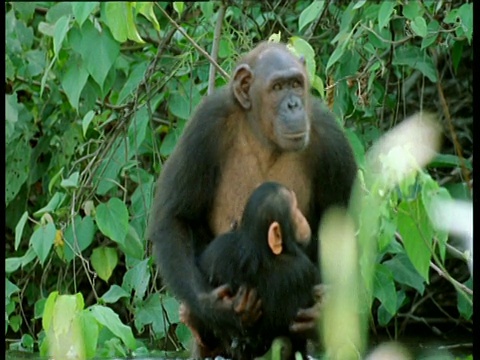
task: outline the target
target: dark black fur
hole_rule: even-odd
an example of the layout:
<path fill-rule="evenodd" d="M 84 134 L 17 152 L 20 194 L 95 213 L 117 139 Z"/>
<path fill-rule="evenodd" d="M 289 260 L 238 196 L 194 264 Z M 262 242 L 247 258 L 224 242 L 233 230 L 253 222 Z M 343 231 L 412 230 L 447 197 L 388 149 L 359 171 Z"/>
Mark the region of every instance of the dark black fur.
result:
<path fill-rule="evenodd" d="M 216 238 L 206 249 L 200 258 L 199 265 L 213 287 L 228 283 L 235 293 L 241 285 L 246 285 L 250 288 L 258 289 L 258 295 L 262 299 L 263 311 L 261 318 L 252 326 L 240 332 L 234 330 L 230 332 L 225 329 L 219 329 L 215 334 L 222 342 L 227 350 L 228 356 L 234 359 L 252 359 L 265 353 L 269 348 L 274 338 L 281 336 L 290 338 L 292 345 L 292 356 L 297 351 L 301 352 L 306 359 L 306 338 L 299 335 L 295 336 L 290 333 L 289 327 L 299 309 L 313 306 L 315 302 L 312 289 L 320 280 L 318 268 L 308 258 L 296 242 L 295 235 L 295 227 L 291 215 L 291 200 L 280 190 L 285 188 L 278 183 L 266 182 L 255 190 L 246 205 L 241 222 L 238 228 Z M 267 243 L 268 230 L 273 221 L 278 221 L 282 233 L 283 251 L 280 255 L 273 254 Z"/>
<path fill-rule="evenodd" d="M 214 311 L 198 300 L 198 294 L 209 291 L 213 290 L 196 265 L 196 258 L 215 237 L 209 225 L 209 218 L 224 163 L 224 155 L 236 134 L 230 130 L 233 126 L 228 122 L 230 114 L 243 114 L 247 111 L 240 106 L 234 97 L 230 87 L 224 87 L 213 94 L 204 98 L 187 125 L 181 138 L 178 142 L 174 152 L 166 162 L 159 179 L 149 224 L 149 238 L 153 243 L 157 262 L 163 281 L 176 296 L 187 304 L 199 327 L 207 344 L 211 337 L 213 346 L 215 341 L 208 329 L 216 328 L 232 320 L 232 314 L 224 314 Z M 303 211 L 315 235 L 324 210 L 332 205 L 347 206 L 356 172 L 356 166 L 350 146 L 342 131 L 331 114 L 319 100 L 310 95 L 308 111 L 312 122 L 310 141 L 306 149 L 302 150 L 309 169 L 313 196 L 310 200 L 308 211 Z M 311 244 L 307 250 L 307 255 L 317 263 L 317 240 L 314 235 Z M 238 121 L 243 116 L 239 115 L 233 120 Z"/>

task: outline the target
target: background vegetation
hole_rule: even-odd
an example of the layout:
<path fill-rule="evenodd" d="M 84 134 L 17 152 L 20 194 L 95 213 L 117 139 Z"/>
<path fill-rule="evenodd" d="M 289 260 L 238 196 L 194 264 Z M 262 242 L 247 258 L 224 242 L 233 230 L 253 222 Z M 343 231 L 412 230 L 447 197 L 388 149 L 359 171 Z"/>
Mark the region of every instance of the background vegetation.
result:
<path fill-rule="evenodd" d="M 360 175 L 365 175 L 365 153 L 380 136 L 410 115 L 421 110 L 434 112 L 442 125 L 443 146 L 425 169 L 416 171 L 391 189 L 381 189 L 378 217 L 364 217 L 376 241 L 376 253 L 372 268 L 370 329 L 373 341 L 383 334 L 400 339 L 418 324 L 444 342 L 454 333 L 470 334 L 473 328 L 472 307 L 471 248 L 435 225 L 430 205 L 435 198 L 471 200 L 472 189 L 473 109 L 472 105 L 473 7 L 471 2 L 414 0 L 382 1 L 290 1 L 268 0 L 182 3 L 68 2 L 6 2 L 6 312 L 5 329 L 7 349 L 56 354 L 68 348 L 85 357 L 182 353 L 189 345 L 190 333 L 178 320 L 178 301 L 162 289 L 145 235 L 146 221 L 153 197 L 154 183 L 193 109 L 207 92 L 226 83 L 237 58 L 260 41 L 270 39 L 289 43 L 293 51 L 305 55 L 314 93 L 324 99 L 346 129 L 361 168 Z M 58 342 L 44 340 L 53 333 Z M 395 153 L 386 161 L 396 163 Z"/>

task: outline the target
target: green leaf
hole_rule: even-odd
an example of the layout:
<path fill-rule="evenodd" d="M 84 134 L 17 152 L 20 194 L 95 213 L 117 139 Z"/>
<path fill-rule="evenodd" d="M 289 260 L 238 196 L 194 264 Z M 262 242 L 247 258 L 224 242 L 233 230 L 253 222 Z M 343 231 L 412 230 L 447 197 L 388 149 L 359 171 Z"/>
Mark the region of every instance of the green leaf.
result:
<path fill-rule="evenodd" d="M 464 3 L 458 10 L 457 14 L 461 21 L 461 25 L 462 27 L 469 44 L 471 44 L 473 32 L 473 3 Z"/>
<path fill-rule="evenodd" d="M 393 275 L 396 282 L 407 285 L 415 289 L 422 295 L 423 295 L 425 289 L 425 285 L 424 280 L 416 270 L 408 257 L 405 253 L 400 253 L 395 255 L 392 259 L 388 260 L 383 263 L 390 270 Z"/>
<path fill-rule="evenodd" d="M 110 287 L 110 289 L 100 298 L 107 303 L 113 303 L 117 302 L 120 298 L 129 298 L 130 296 L 129 292 L 128 292 L 121 287 L 115 284 Z"/>
<path fill-rule="evenodd" d="M 143 143 L 145 139 L 147 128 L 149 124 L 149 119 L 147 107 L 143 107 L 135 113 L 132 120 L 128 130 L 129 148 L 138 153 L 140 148 Z"/>
<path fill-rule="evenodd" d="M 69 60 L 66 71 L 61 80 L 61 84 L 67 96 L 70 103 L 74 109 L 78 110 L 78 104 L 80 95 L 87 81 L 89 74 L 83 63 L 80 58 L 76 58 L 78 59 Z"/>
<path fill-rule="evenodd" d="M 56 295 L 54 303 L 49 305 L 50 311 L 50 319 L 48 328 L 45 329 L 46 335 L 46 341 L 48 341 L 48 353 L 53 358 L 59 359 L 68 357 L 66 352 L 75 354 L 80 359 L 85 359 L 85 353 L 84 340 L 80 320 L 80 315 L 84 306 L 83 294 L 79 293 L 74 295 Z M 49 301 L 47 298 L 46 309 Z M 45 350 L 41 348 L 41 352 Z"/>
<path fill-rule="evenodd" d="M 23 233 L 24 227 L 28 218 L 28 211 L 25 211 L 15 227 L 15 242 L 14 247 L 15 251 L 17 251 L 21 241 Z"/>
<path fill-rule="evenodd" d="M 135 301 L 141 300 L 144 298 L 150 278 L 150 273 L 148 263 L 150 259 L 148 258 L 137 264 L 132 268 L 128 270 L 124 276 L 122 284 L 122 288 L 129 292 L 133 290 L 135 291 L 134 295 Z"/>
<path fill-rule="evenodd" d="M 94 317 L 88 309 L 84 309 L 79 315 L 79 319 L 83 335 L 85 350 L 85 355 L 88 360 L 95 357 L 99 335 L 99 327 Z"/>
<path fill-rule="evenodd" d="M 96 192 L 97 194 L 102 196 L 116 186 L 117 177 L 121 169 L 130 157 L 130 153 L 126 156 L 128 152 L 128 144 L 122 136 L 116 139 L 107 156 L 103 159 L 101 164 L 95 173 L 94 178 L 94 182 L 98 184 Z"/>
<path fill-rule="evenodd" d="M 174 0 L 173 5 L 173 7 L 176 12 L 177 12 L 179 16 L 181 16 L 184 10 L 184 2 L 175 2 Z"/>
<path fill-rule="evenodd" d="M 131 328 L 123 324 L 120 319 L 118 315 L 111 309 L 107 307 L 99 305 L 93 305 L 88 309 L 96 320 L 101 324 L 108 328 L 111 332 L 121 339 L 128 348 L 133 350 L 136 346 L 136 342 L 132 332 Z"/>
<path fill-rule="evenodd" d="M 75 45 L 74 49 L 80 53 L 84 62 L 86 69 L 98 85 L 103 88 L 104 82 L 112 66 L 118 57 L 120 50 L 119 44 L 111 37 L 110 32 L 105 30 L 100 32 L 96 29 L 91 21 L 87 21 L 83 26 L 80 35 L 82 39 L 78 39 L 78 33 L 73 41 Z M 92 44 L 96 44 L 96 50 L 92 51 Z"/>
<path fill-rule="evenodd" d="M 349 129 L 345 129 L 345 132 L 350 144 L 351 144 L 357 164 L 362 168 L 365 166 L 365 149 L 362 143 L 359 138 L 353 130 Z"/>
<path fill-rule="evenodd" d="M 383 252 L 387 250 L 391 244 L 393 239 L 394 239 L 395 233 L 397 229 L 397 217 L 395 213 L 394 213 L 387 216 L 382 216 L 380 220 L 380 232 L 378 236 L 378 251 Z"/>
<path fill-rule="evenodd" d="M 21 290 L 20 289 L 20 288 L 13 283 L 8 279 L 6 277 L 5 288 L 5 297 L 8 299 L 15 293 Z"/>
<path fill-rule="evenodd" d="M 10 258 L 6 258 L 5 261 L 5 272 L 7 273 L 11 273 L 15 271 L 21 266 L 22 262 L 22 258 L 18 257 L 12 257 Z"/>
<path fill-rule="evenodd" d="M 135 326 L 140 333 L 142 332 L 145 325 L 152 324 L 153 331 L 158 338 L 162 338 L 166 334 L 168 327 L 167 323 L 163 314 L 163 308 L 160 299 L 160 295 L 157 293 L 153 293 L 143 302 L 139 302 L 136 308 L 135 315 Z M 152 314 L 158 314 L 158 316 L 152 316 Z"/>
<path fill-rule="evenodd" d="M 325 92 L 323 80 L 318 76 L 316 75 L 314 76 L 314 80 L 311 87 L 318 91 L 320 97 L 323 99 L 325 98 Z"/>
<path fill-rule="evenodd" d="M 40 21 L 38 27 L 39 32 L 44 35 L 51 37 L 55 36 L 54 35 L 55 24 L 50 24 L 46 22 Z"/>
<path fill-rule="evenodd" d="M 412 21 L 416 18 L 422 16 L 424 12 L 424 11 L 419 1 L 410 1 L 402 6 L 403 10 L 403 15 L 408 19 Z"/>
<path fill-rule="evenodd" d="M 453 9 L 448 13 L 447 13 L 443 20 L 444 23 L 449 24 L 453 24 L 457 22 L 458 16 L 458 10 L 460 9 Z"/>
<path fill-rule="evenodd" d="M 28 179 L 30 168 L 30 163 L 31 149 L 28 143 L 22 138 L 12 144 L 10 148 L 7 148 L 6 157 L 6 175 L 5 179 L 6 183 L 5 194 L 5 206 L 8 206 L 11 201 L 16 197 L 24 183 Z"/>
<path fill-rule="evenodd" d="M 88 2 L 73 2 L 71 3 L 72 9 L 73 14 L 75 18 L 75 20 L 78 24 L 80 28 L 84 22 L 93 11 L 99 4 L 99 2 L 94 1 L 90 1 Z"/>
<path fill-rule="evenodd" d="M 431 257 L 432 255 L 430 249 L 432 245 L 433 230 L 424 207 L 420 198 L 413 201 L 402 201 L 398 208 L 398 230 L 402 237 L 406 252 L 415 268 L 424 279 L 429 283 L 429 270 Z"/>
<path fill-rule="evenodd" d="M 91 262 L 94 269 L 100 278 L 107 282 L 111 276 L 118 262 L 118 257 L 116 249 L 109 247 L 100 247 L 94 248 L 90 257 Z"/>
<path fill-rule="evenodd" d="M 383 1 L 381 4 L 378 15 L 378 21 L 380 30 L 381 29 L 385 27 L 389 22 L 390 20 L 395 7 L 396 7 L 397 3 L 396 1 Z"/>
<path fill-rule="evenodd" d="M 189 102 L 189 98 L 184 94 L 180 92 L 175 92 L 170 95 L 170 98 L 168 104 L 169 111 L 175 116 L 183 120 L 188 120 L 192 112 L 192 107 Z"/>
<path fill-rule="evenodd" d="M 44 310 L 42 318 L 42 326 L 44 330 L 48 331 L 51 325 L 53 319 L 55 302 L 58 296 L 58 291 L 53 291 L 48 296 L 44 306 Z"/>
<path fill-rule="evenodd" d="M 139 35 L 134 21 L 133 12 L 134 3 L 120 2 L 108 2 L 104 4 L 105 8 L 104 15 L 105 13 L 105 21 L 111 31 L 113 36 L 118 42 L 122 43 L 129 39 L 143 44 L 144 42 Z"/>
<path fill-rule="evenodd" d="M 48 299 L 42 297 L 35 302 L 34 307 L 34 319 L 38 319 L 42 318 L 44 312 L 46 300 Z"/>
<path fill-rule="evenodd" d="M 346 48 L 343 44 L 336 47 L 329 59 L 326 66 L 326 70 L 327 70 L 339 60 L 342 56 Z"/>
<path fill-rule="evenodd" d="M 124 244 L 125 239 L 128 229 L 128 211 L 124 203 L 119 198 L 111 198 L 107 204 L 103 203 L 97 206 L 95 219 L 99 228 L 102 233 L 117 243 Z"/>
<path fill-rule="evenodd" d="M 433 224 L 434 222 L 432 211 L 434 211 L 434 206 L 432 205 L 438 201 L 447 201 L 452 199 L 447 189 L 440 187 L 436 181 L 428 175 L 426 175 L 421 177 L 423 185 L 421 191 L 421 196 L 422 202 L 425 208 L 428 215 L 429 224 Z M 446 251 L 446 245 L 448 237 L 448 232 L 444 230 L 435 229 L 435 235 L 438 241 L 439 252 L 442 261 L 445 261 Z"/>
<path fill-rule="evenodd" d="M 76 171 L 67 179 L 62 180 L 60 185 L 65 188 L 67 189 L 70 188 L 76 188 L 78 187 L 79 173 L 80 172 Z"/>
<path fill-rule="evenodd" d="M 38 256 L 36 254 L 32 247 L 29 247 L 26 253 L 21 257 L 12 257 L 6 258 L 5 263 L 5 271 L 6 273 L 10 273 L 15 271 L 21 266 L 23 267 L 29 263 Z"/>
<path fill-rule="evenodd" d="M 168 315 L 169 321 L 172 323 L 176 323 L 180 322 L 179 313 L 179 306 L 180 306 L 179 302 L 175 297 L 171 296 L 163 296 L 162 299 L 162 303 L 163 307 L 167 313 Z"/>
<path fill-rule="evenodd" d="M 35 217 L 39 217 L 46 213 L 51 212 L 55 212 L 61 205 L 65 199 L 67 195 L 61 192 L 56 192 L 52 197 L 46 206 L 38 210 L 33 214 Z"/>
<path fill-rule="evenodd" d="M 338 38 L 339 42 L 338 46 L 335 49 L 329 59 L 327 63 L 326 70 L 327 70 L 342 57 L 353 34 L 355 30 L 355 28 L 354 28 L 347 34 L 342 34 L 342 36 Z"/>
<path fill-rule="evenodd" d="M 403 291 L 398 291 L 397 294 L 397 307 L 396 311 L 392 314 L 387 310 L 383 304 L 381 304 L 378 308 L 377 318 L 380 325 L 385 327 L 396 314 L 397 312 L 403 304 L 406 298 L 405 292 Z"/>
<path fill-rule="evenodd" d="M 459 157 L 455 155 L 447 154 L 438 154 L 428 165 L 429 167 L 436 168 L 453 168 L 462 166 L 462 162 L 468 170 L 472 170 L 473 169 L 472 164 L 468 159 L 463 159 L 463 161 L 461 161 Z"/>
<path fill-rule="evenodd" d="M 352 9 L 355 10 L 360 8 L 368 1 L 366 0 L 359 0 L 357 1 L 356 1 Z"/>
<path fill-rule="evenodd" d="M 50 7 L 45 17 L 48 22 L 51 23 L 55 23 L 63 16 L 73 15 L 72 14 L 71 2 L 57 2 L 52 6 Z"/>
<path fill-rule="evenodd" d="M 172 130 L 172 128 L 169 132 L 164 138 L 160 147 L 160 153 L 162 156 L 166 156 L 170 155 L 173 151 L 177 143 L 177 142 L 181 135 L 186 124 L 186 121 L 179 121 L 177 127 Z"/>
<path fill-rule="evenodd" d="M 424 18 L 420 16 L 417 16 L 411 23 L 411 27 L 414 32 L 419 36 L 423 38 L 427 37 L 427 26 L 426 22 Z"/>
<path fill-rule="evenodd" d="M 457 289 L 457 308 L 460 314 L 464 319 L 469 320 L 470 320 L 473 314 L 473 298 L 471 295 L 460 293 Z M 470 289 L 473 290 L 473 279 L 471 276 L 470 279 L 465 282 L 464 285 Z"/>
<path fill-rule="evenodd" d="M 146 69 L 148 68 L 148 62 L 142 62 L 134 67 L 123 87 L 121 90 L 115 103 L 120 105 L 128 97 L 133 95 L 133 92 L 144 78 Z"/>
<path fill-rule="evenodd" d="M 192 339 L 192 333 L 190 329 L 183 323 L 179 323 L 176 328 L 175 331 L 176 334 L 178 339 L 184 347 L 186 347 L 191 343 Z"/>
<path fill-rule="evenodd" d="M 81 293 L 73 295 L 58 295 L 55 301 L 53 317 L 53 327 L 55 335 L 64 335 L 68 334 L 72 323 L 77 315 L 79 311 L 83 310 L 84 304 L 83 297 Z"/>
<path fill-rule="evenodd" d="M 424 51 L 420 50 L 420 48 L 412 46 L 404 46 L 406 47 L 401 47 L 397 50 L 396 55 L 393 59 L 392 64 L 395 65 L 404 65 L 409 66 L 420 71 L 424 75 L 428 77 L 430 81 L 435 83 L 437 80 L 436 68 L 431 57 Z"/>
<path fill-rule="evenodd" d="M 389 268 L 388 268 L 382 264 L 378 264 L 375 266 L 374 281 L 374 289 L 373 293 L 374 297 L 378 299 L 389 313 L 393 315 L 396 313 L 397 307 L 397 296 L 393 279 L 393 275 Z"/>
<path fill-rule="evenodd" d="M 74 253 L 73 249 L 77 252 L 81 253 L 84 250 L 93 242 L 95 231 L 95 225 L 93 220 L 91 216 L 86 216 L 82 219 L 80 215 L 76 215 L 73 222 L 67 228 L 64 233 L 65 246 L 64 247 L 64 255 L 67 262 L 71 261 L 74 257 Z M 77 242 L 75 242 L 74 230 L 75 228 L 75 233 Z"/>
<path fill-rule="evenodd" d="M 89 126 L 95 115 L 95 113 L 92 109 L 85 114 L 85 115 L 82 120 L 82 126 L 83 136 L 85 137 Z"/>
<path fill-rule="evenodd" d="M 125 241 L 125 245 L 120 245 L 121 250 L 127 255 L 136 259 L 140 260 L 144 258 L 144 244 L 134 227 L 129 224 L 128 231 Z"/>
<path fill-rule="evenodd" d="M 305 60 L 307 72 L 309 79 L 310 83 L 313 83 L 315 78 L 316 68 L 315 56 L 315 52 L 310 44 L 306 41 L 299 37 L 294 36 L 289 39 L 289 43 L 288 43 L 290 50 L 293 47 L 294 52 L 299 56 L 303 56 Z"/>
<path fill-rule="evenodd" d="M 45 261 L 48 256 L 56 235 L 56 229 L 54 224 L 49 222 L 45 225 L 40 225 L 35 231 L 30 238 L 30 242 L 42 265 L 42 267 Z"/>
<path fill-rule="evenodd" d="M 440 25 L 437 20 L 433 20 L 428 24 L 427 28 L 428 34 L 422 41 L 421 48 L 422 50 L 433 44 L 434 44 L 437 39 L 439 34 Z"/>
<path fill-rule="evenodd" d="M 69 29 L 69 26 L 70 16 L 61 16 L 63 17 L 59 18 L 55 25 L 54 30 L 54 40 L 53 44 L 55 56 L 58 57 L 59 52 L 62 46 L 63 41 Z"/>
<path fill-rule="evenodd" d="M 156 17 L 153 9 L 154 3 L 152 2 L 137 2 L 136 4 L 136 8 L 137 12 L 145 16 L 154 26 L 155 30 L 160 31 L 160 26 Z M 175 5 L 175 1 L 173 5 L 176 12 Z M 182 8 L 182 13 L 183 11 L 183 6 Z"/>
<path fill-rule="evenodd" d="M 317 18 L 322 12 L 325 5 L 325 1 L 322 1 L 314 0 L 308 7 L 303 10 L 299 17 L 298 33 L 299 32 L 301 32 L 304 27 L 309 24 Z"/>
<path fill-rule="evenodd" d="M 6 100 L 5 103 L 6 108 L 5 109 L 6 121 L 8 121 L 12 123 L 16 123 L 18 120 L 18 113 L 21 109 L 21 108 L 17 100 L 17 94 L 14 94 L 10 95 L 6 94 L 5 97 Z"/>

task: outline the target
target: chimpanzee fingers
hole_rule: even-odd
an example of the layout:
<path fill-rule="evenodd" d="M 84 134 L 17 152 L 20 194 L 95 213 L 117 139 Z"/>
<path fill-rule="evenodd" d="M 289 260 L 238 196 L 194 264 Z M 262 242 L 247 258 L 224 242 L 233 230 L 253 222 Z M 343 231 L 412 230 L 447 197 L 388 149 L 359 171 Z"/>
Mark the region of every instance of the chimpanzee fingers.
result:
<path fill-rule="evenodd" d="M 329 290 L 328 290 L 330 286 L 328 285 L 322 284 L 318 284 L 314 286 L 313 291 L 314 296 L 318 302 L 319 301 L 322 300 L 323 297 L 327 294 Z"/>
<path fill-rule="evenodd" d="M 255 289 L 248 289 L 244 286 L 241 286 L 237 292 L 234 299 L 234 310 L 240 317 L 242 324 L 247 326 L 256 322 L 261 315 L 261 301 L 258 297 L 257 293 Z"/>
<path fill-rule="evenodd" d="M 312 321 L 300 322 L 293 322 L 290 326 L 289 328 L 291 332 L 295 333 L 314 332 L 316 331 L 316 321 L 310 320 Z"/>
<path fill-rule="evenodd" d="M 252 323 L 256 322 L 261 315 L 262 314 L 261 309 L 262 304 L 260 298 L 258 298 L 258 295 L 255 289 L 250 289 L 247 296 L 247 302 L 245 310 L 246 318 L 244 322 Z"/>
<path fill-rule="evenodd" d="M 255 304 L 253 309 L 252 310 L 252 314 L 256 314 L 256 315 L 253 320 L 254 322 L 258 320 L 262 314 L 262 303 L 261 299 L 258 299 Z"/>
<path fill-rule="evenodd" d="M 318 303 L 313 306 L 309 308 L 304 309 L 300 309 L 297 313 L 295 320 L 297 322 L 304 322 L 315 321 L 319 318 L 320 314 L 321 307 Z"/>
<path fill-rule="evenodd" d="M 179 307 L 179 316 L 180 322 L 185 323 L 185 325 L 188 321 L 190 313 L 189 308 L 184 304 L 186 303 L 181 303 Z"/>
<path fill-rule="evenodd" d="M 226 298 L 231 299 L 232 297 L 231 289 L 229 285 L 228 284 L 224 284 L 214 289 L 212 292 L 216 297 L 218 299 L 224 300 Z"/>
<path fill-rule="evenodd" d="M 262 313 L 261 307 L 262 305 L 260 298 L 250 307 L 245 309 L 241 316 L 241 321 L 244 326 L 248 326 L 252 325 L 261 317 Z"/>
<path fill-rule="evenodd" d="M 257 293 L 255 289 L 249 289 L 247 294 L 246 305 L 246 309 L 250 310 L 250 309 L 254 308 L 256 303 L 258 300 L 258 298 Z"/>
<path fill-rule="evenodd" d="M 241 286 L 238 290 L 234 297 L 233 302 L 234 309 L 237 314 L 243 313 L 244 312 L 247 305 L 248 298 L 247 289 L 245 286 Z"/>

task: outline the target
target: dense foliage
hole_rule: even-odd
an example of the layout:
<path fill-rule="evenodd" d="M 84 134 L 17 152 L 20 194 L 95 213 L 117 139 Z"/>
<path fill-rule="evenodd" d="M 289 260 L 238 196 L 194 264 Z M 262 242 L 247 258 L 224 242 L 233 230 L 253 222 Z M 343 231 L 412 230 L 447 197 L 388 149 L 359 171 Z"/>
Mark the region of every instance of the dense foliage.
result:
<path fill-rule="evenodd" d="M 225 84 L 238 56 L 263 39 L 290 43 L 292 51 L 305 56 L 314 94 L 323 97 L 345 127 L 360 166 L 360 176 L 366 175 L 365 154 L 382 134 L 413 113 L 426 109 L 436 114 L 443 128 L 443 145 L 428 166 L 409 175 L 396 186 L 373 190 L 382 192 L 371 214 L 366 205 L 363 219 L 376 241 L 376 253 L 371 266 L 371 329 L 388 331 L 392 337 L 401 337 L 408 326 L 420 322 L 437 331 L 472 330 L 472 279 L 467 265 L 472 254 L 454 237 L 435 225 L 430 206 L 435 198 L 470 200 L 472 189 L 472 58 L 473 4 L 462 1 L 405 0 L 391 1 L 270 1 L 254 2 L 231 1 L 154 3 L 148 2 L 6 2 L 6 312 L 5 333 L 9 349 L 56 353 L 70 347 L 85 357 L 140 355 L 156 350 L 178 352 L 189 347 L 190 332 L 179 321 L 177 300 L 162 289 L 145 235 L 146 222 L 153 196 L 154 182 L 192 111 L 208 90 Z M 53 333 L 57 342 L 44 340 Z M 385 162 L 396 162 L 394 153 Z M 442 327 L 433 318 L 441 318 Z"/>

